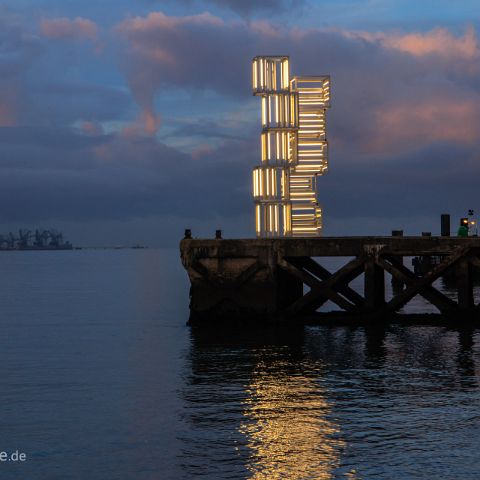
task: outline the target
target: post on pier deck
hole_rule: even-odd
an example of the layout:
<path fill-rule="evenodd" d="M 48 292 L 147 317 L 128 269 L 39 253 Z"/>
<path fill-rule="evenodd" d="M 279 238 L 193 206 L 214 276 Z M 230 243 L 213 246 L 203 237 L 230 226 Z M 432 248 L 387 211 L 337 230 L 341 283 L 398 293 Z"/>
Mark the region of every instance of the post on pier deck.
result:
<path fill-rule="evenodd" d="M 446 237 L 450 236 L 450 214 L 442 214 L 441 217 L 441 235 L 442 237 Z"/>

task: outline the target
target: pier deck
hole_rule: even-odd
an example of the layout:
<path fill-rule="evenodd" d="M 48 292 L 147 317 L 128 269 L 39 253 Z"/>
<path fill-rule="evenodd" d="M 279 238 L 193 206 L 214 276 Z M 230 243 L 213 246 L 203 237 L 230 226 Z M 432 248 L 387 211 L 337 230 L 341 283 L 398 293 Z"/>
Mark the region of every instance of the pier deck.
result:
<path fill-rule="evenodd" d="M 474 303 L 472 270 L 480 267 L 480 238 L 436 237 L 371 237 L 274 238 L 270 239 L 183 239 L 180 244 L 182 262 L 188 273 L 191 283 L 190 322 L 232 318 L 275 320 L 316 317 L 353 320 L 398 317 L 401 309 L 416 295 L 422 295 L 445 319 L 468 318 L 474 320 L 480 318 L 480 307 Z M 421 278 L 403 263 L 403 257 L 440 256 L 440 261 Z M 445 274 L 454 277 L 457 299 L 449 298 L 432 284 Z M 343 266 L 332 272 L 321 263 L 324 257 L 347 257 Z M 385 290 L 386 272 L 396 283 L 392 298 L 386 299 Z M 317 313 L 328 300 L 334 303 L 340 311 Z M 364 287 L 355 291 L 349 284 L 356 278 Z"/>

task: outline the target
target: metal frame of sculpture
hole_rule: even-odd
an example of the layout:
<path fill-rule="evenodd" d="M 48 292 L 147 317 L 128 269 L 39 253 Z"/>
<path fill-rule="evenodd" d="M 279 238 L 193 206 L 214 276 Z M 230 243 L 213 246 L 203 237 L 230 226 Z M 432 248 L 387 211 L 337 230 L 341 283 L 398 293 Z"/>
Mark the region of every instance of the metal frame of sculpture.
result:
<path fill-rule="evenodd" d="M 252 75 L 253 95 L 261 97 L 262 124 L 261 143 L 261 165 L 253 169 L 253 194 L 255 205 L 256 231 L 257 237 L 298 236 L 320 235 L 322 228 L 322 211 L 317 201 L 317 177 L 326 173 L 328 168 L 328 147 L 325 128 L 326 110 L 330 105 L 330 76 L 295 76 L 290 79 L 289 56 L 256 56 L 252 63 Z"/>

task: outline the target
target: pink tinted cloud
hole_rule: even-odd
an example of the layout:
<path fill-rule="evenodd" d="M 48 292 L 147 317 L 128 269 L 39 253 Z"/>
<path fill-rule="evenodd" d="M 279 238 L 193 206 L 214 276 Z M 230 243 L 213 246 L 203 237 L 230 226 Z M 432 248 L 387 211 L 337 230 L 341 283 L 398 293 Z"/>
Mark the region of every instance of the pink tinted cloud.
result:
<path fill-rule="evenodd" d="M 144 135 L 151 136 L 155 135 L 160 127 L 161 122 L 161 118 L 153 109 L 153 107 L 145 106 L 140 113 L 136 120 L 132 123 L 124 128 L 121 132 L 121 136 L 125 138 L 132 138 Z"/>
<path fill-rule="evenodd" d="M 84 121 L 80 126 L 81 131 L 85 134 L 90 135 L 101 135 L 104 133 L 102 125 L 97 122 L 88 121 Z"/>
<path fill-rule="evenodd" d="M 250 22 L 250 27 L 253 32 L 263 36 L 280 38 L 282 35 L 282 30 L 267 21 L 260 21 L 258 20 Z"/>
<path fill-rule="evenodd" d="M 97 158 L 103 160 L 107 160 L 112 158 L 112 152 L 109 146 L 105 144 L 103 144 L 93 148 L 94 153 Z"/>
<path fill-rule="evenodd" d="M 142 33 L 155 32 L 158 28 L 167 29 L 174 29 L 180 26 L 185 25 L 217 26 L 225 24 L 222 19 L 206 12 L 197 15 L 177 16 L 168 16 L 161 12 L 151 12 L 145 17 L 136 17 L 127 19 L 118 25 L 117 29 L 128 36 L 137 33 Z"/>
<path fill-rule="evenodd" d="M 17 125 L 21 122 L 22 106 L 20 99 L 26 97 L 26 95 L 19 87 L 8 82 L 2 84 L 0 79 L 0 126 L 12 126 Z"/>
<path fill-rule="evenodd" d="M 377 42 L 386 48 L 396 50 L 410 54 L 416 57 L 420 57 L 428 55 L 435 55 L 444 58 L 455 58 L 472 59 L 479 56 L 480 51 L 475 29 L 473 26 L 468 26 L 462 36 L 455 36 L 445 28 L 437 28 L 425 33 L 415 32 L 402 34 L 398 33 L 381 32 L 377 33 L 363 32 L 343 32 L 347 37 L 354 38 L 359 38 L 371 42 Z"/>
<path fill-rule="evenodd" d="M 147 58 L 154 62 L 158 62 L 176 65 L 176 57 L 163 46 L 155 41 L 155 36 L 161 31 L 163 35 L 178 35 L 178 31 L 184 28 L 201 27 L 214 28 L 224 25 L 224 21 L 218 17 L 214 16 L 207 12 L 198 15 L 188 16 L 168 16 L 161 12 L 151 12 L 145 17 L 136 17 L 125 20 L 117 26 L 116 30 L 129 41 L 134 54 Z"/>
<path fill-rule="evenodd" d="M 5 103 L 0 103 L 0 127 L 8 126 L 12 126 L 16 124 L 16 115 L 14 110 L 12 106 Z"/>
<path fill-rule="evenodd" d="M 214 149 L 211 145 L 207 144 L 201 144 L 197 146 L 192 150 L 191 155 L 193 159 L 198 159 L 205 156 L 213 154 L 214 150 Z"/>
<path fill-rule="evenodd" d="M 133 95 L 141 110 L 139 118 L 124 130 L 123 135 L 143 134 L 154 135 L 160 126 L 161 120 L 159 115 L 155 112 L 154 101 L 155 93 L 161 80 L 155 71 L 158 65 L 163 65 L 167 68 L 178 68 L 178 56 L 166 46 L 159 42 L 156 36 L 159 32 L 174 39 L 182 28 L 213 28 L 223 25 L 224 21 L 208 13 L 203 13 L 198 15 L 178 17 L 165 15 L 161 12 L 152 12 L 145 17 L 137 17 L 128 19 L 119 24 L 116 29 L 129 43 L 129 57 L 134 63 L 141 62 L 140 69 L 137 64 L 133 69 L 129 66 L 127 67 L 129 84 Z M 147 68 L 150 64 L 154 68 Z"/>
<path fill-rule="evenodd" d="M 60 18 L 47 19 L 43 19 L 40 24 L 40 28 L 41 32 L 45 37 L 53 39 L 81 39 L 93 41 L 97 40 L 98 30 L 97 24 L 88 19 L 81 17 L 77 17 L 73 20 L 65 17 L 58 17 Z"/>
<path fill-rule="evenodd" d="M 403 100 L 393 104 L 381 106 L 375 113 L 375 130 L 371 140 L 367 144 L 367 149 L 376 152 L 395 152 L 413 150 L 426 145 L 437 142 L 444 142 L 458 144 L 472 144 L 478 140 L 478 126 L 480 122 L 480 98 L 462 99 L 435 96 L 429 99 L 410 101 Z"/>
<path fill-rule="evenodd" d="M 150 135 L 154 135 L 157 131 L 160 126 L 161 120 L 159 116 L 155 112 L 153 109 L 145 109 L 142 113 L 140 117 L 140 121 L 143 125 L 145 132 Z"/>
<path fill-rule="evenodd" d="M 126 41 L 127 48 L 123 64 L 132 94 L 141 109 L 141 117 L 126 131 L 153 133 L 159 124 L 154 107 L 154 95 L 171 87 L 198 90 L 212 90 L 221 95 L 246 98 L 249 92 L 249 63 L 254 55 L 270 52 L 285 53 L 291 56 L 295 72 L 309 74 L 331 73 L 335 102 L 331 114 L 330 131 L 336 143 L 348 148 L 392 153 L 438 141 L 459 142 L 474 142 L 473 126 L 477 116 L 468 99 L 475 96 L 473 85 L 479 70 L 479 49 L 475 29 L 469 26 L 462 35 L 455 35 L 446 29 L 438 28 L 428 32 L 413 32 L 402 34 L 397 32 L 367 33 L 326 29 L 281 28 L 272 22 L 225 21 L 210 14 L 173 18 L 157 11 L 145 16 L 126 19 L 115 28 Z M 449 113 L 456 125 L 447 126 L 445 118 Z M 452 100 L 452 90 L 457 100 Z"/>

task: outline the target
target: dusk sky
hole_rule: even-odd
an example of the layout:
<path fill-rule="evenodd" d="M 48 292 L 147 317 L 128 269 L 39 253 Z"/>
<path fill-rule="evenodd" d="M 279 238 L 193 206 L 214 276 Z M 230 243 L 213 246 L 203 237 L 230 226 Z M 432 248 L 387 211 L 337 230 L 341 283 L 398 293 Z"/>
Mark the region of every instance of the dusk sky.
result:
<path fill-rule="evenodd" d="M 423 230 L 439 231 L 440 213 L 452 213 L 452 229 L 469 208 L 480 210 L 480 1 L 428 0 L 304 0 L 101 0 L 3 0 L 0 7 L 0 168 L 2 184 L 0 191 L 0 234 L 19 228 L 59 228 L 74 245 L 109 245 L 140 243 L 152 246 L 175 246 L 188 226 L 197 237 L 213 237 L 216 228 L 223 229 L 225 238 L 254 236 L 254 213 L 251 192 L 251 169 L 259 162 L 260 100 L 251 94 L 251 59 L 256 55 L 290 55 L 293 74 L 330 74 L 332 83 L 332 107 L 327 114 L 327 136 L 330 146 L 330 172 L 319 180 L 319 200 L 324 209 L 324 235 L 389 234 L 392 229 L 404 229 L 406 234 L 419 234 Z"/>

